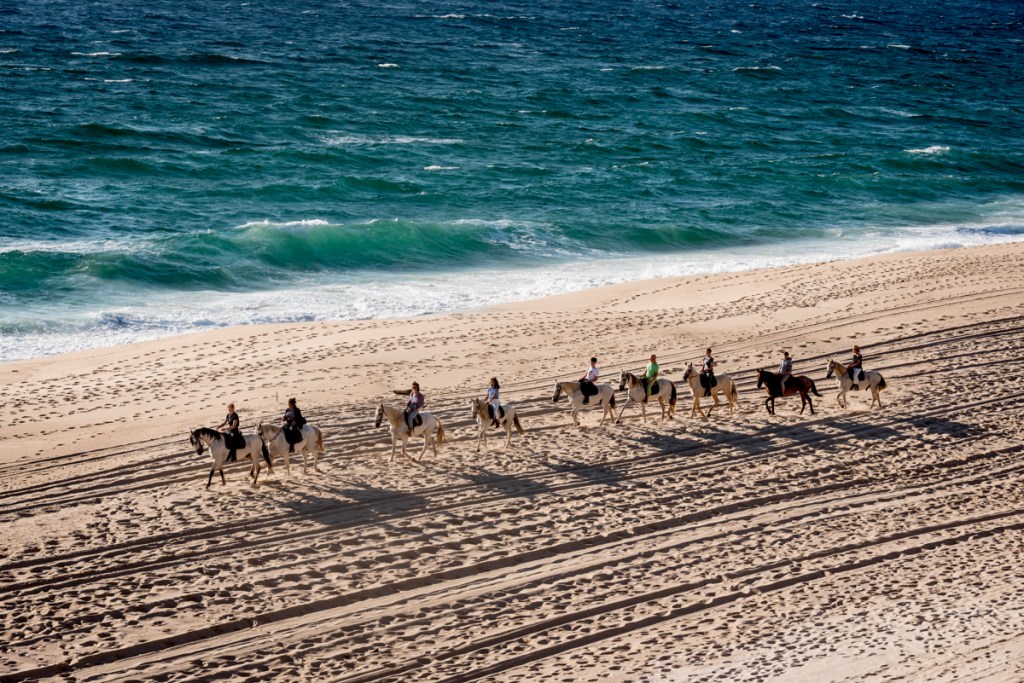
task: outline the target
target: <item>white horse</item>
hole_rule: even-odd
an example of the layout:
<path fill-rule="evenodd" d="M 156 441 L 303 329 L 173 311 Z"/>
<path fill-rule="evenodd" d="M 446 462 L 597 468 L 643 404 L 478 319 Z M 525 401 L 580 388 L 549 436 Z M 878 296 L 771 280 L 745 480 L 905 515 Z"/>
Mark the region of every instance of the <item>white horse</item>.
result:
<path fill-rule="evenodd" d="M 486 448 L 488 427 L 492 424 L 488 409 L 489 403 L 478 398 L 472 398 L 471 403 L 471 415 L 476 421 L 479 428 L 477 448 L 478 453 L 481 448 L 481 443 Z M 503 416 L 496 415 L 494 419 L 498 420 L 498 428 L 503 429 L 507 436 L 504 448 L 508 448 L 511 442 L 513 427 L 521 434 L 525 434 L 521 425 L 515 408 L 508 404 L 500 405 L 500 409 L 505 412 Z"/>
<path fill-rule="evenodd" d="M 711 396 L 713 400 L 713 405 L 709 407 L 706 416 L 700 404 L 700 400 L 705 391 L 700 382 L 700 374 L 695 369 L 693 364 L 689 363 L 683 375 L 683 381 L 689 385 L 693 398 L 693 406 L 691 412 L 691 418 L 697 412 L 705 419 L 710 417 L 712 411 L 720 405 L 718 394 L 723 393 L 727 399 L 731 416 L 738 405 L 738 393 L 736 385 L 728 374 L 716 374 L 717 385 L 711 389 Z"/>
<path fill-rule="evenodd" d="M 375 427 L 379 429 L 385 416 L 389 421 L 392 441 L 391 462 L 395 457 L 396 447 L 399 440 L 402 444 L 402 455 L 412 462 L 417 462 L 406 453 L 406 445 L 410 437 L 422 436 L 424 440 L 423 448 L 420 455 L 421 460 L 425 455 L 428 444 L 432 449 L 436 459 L 438 447 L 443 446 L 445 433 L 440 420 L 430 412 L 421 411 L 417 414 L 422 418 L 422 423 L 415 426 L 410 434 L 406 421 L 404 410 L 380 403 L 377 408 L 375 419 Z M 434 436 L 436 431 L 436 443 Z"/>
<path fill-rule="evenodd" d="M 584 397 L 581 391 L 579 382 L 560 382 L 556 381 L 552 401 L 557 402 L 563 393 L 569 398 L 572 407 L 571 416 L 576 427 L 580 427 L 578 416 L 579 412 L 584 406 L 583 401 Z M 606 419 L 610 416 L 614 419 L 615 399 L 614 390 L 610 384 L 594 384 L 598 391 L 597 395 L 589 397 L 588 406 L 601 405 L 604 409 L 599 427 L 603 425 Z"/>
<path fill-rule="evenodd" d="M 324 453 L 323 437 L 320 429 L 307 423 L 299 430 L 303 439 L 294 445 L 294 451 L 302 453 L 303 461 L 303 474 L 307 473 L 307 452 L 312 454 L 313 464 L 313 469 L 318 471 L 317 459 L 318 453 Z M 284 457 L 287 475 L 290 476 L 289 446 L 284 431 L 283 425 L 264 424 L 260 423 L 257 428 L 257 433 L 269 447 L 272 454 Z"/>
<path fill-rule="evenodd" d="M 887 387 L 886 383 L 881 374 L 876 371 L 867 371 L 863 372 L 864 379 L 855 381 L 846 367 L 841 363 L 829 358 L 826 375 L 826 379 L 830 378 L 835 372 L 839 393 L 837 397 L 837 403 L 845 409 L 848 405 L 846 394 L 852 388 L 863 390 L 871 390 L 872 399 L 869 409 L 877 403 L 878 407 L 882 407 L 879 392 Z"/>
<path fill-rule="evenodd" d="M 231 449 L 228 448 L 223 434 L 216 430 L 208 428 L 200 428 L 190 431 L 190 443 L 196 450 L 197 455 L 202 455 L 204 448 L 209 450 L 213 463 L 206 488 L 210 487 L 214 473 L 219 472 L 222 479 L 222 484 L 226 485 L 223 468 Z M 270 455 L 265 445 L 258 435 L 251 434 L 243 435 L 245 440 L 245 447 L 236 449 L 236 460 L 248 456 L 251 461 L 249 476 L 253 481 L 255 487 L 261 467 L 259 460 L 261 456 L 266 461 L 268 468 L 268 472 L 272 472 Z"/>
<path fill-rule="evenodd" d="M 627 399 L 615 420 L 618 423 L 630 401 L 637 402 L 641 405 L 643 420 L 646 424 L 646 390 L 643 379 L 625 370 L 621 370 L 619 390 L 624 390 L 628 387 Z M 677 390 L 675 384 L 668 379 L 658 378 L 652 388 L 652 397 L 656 397 L 661 407 L 662 419 L 672 419 L 677 400 Z"/>

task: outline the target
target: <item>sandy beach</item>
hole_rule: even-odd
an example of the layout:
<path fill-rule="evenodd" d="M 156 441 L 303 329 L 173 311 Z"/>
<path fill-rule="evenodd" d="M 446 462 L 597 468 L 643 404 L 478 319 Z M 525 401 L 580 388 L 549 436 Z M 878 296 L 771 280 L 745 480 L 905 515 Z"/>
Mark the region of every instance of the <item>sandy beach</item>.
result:
<path fill-rule="evenodd" d="M 174 338 L 0 365 L 1 616 L 0 679 L 90 681 L 300 680 L 705 681 L 1024 681 L 1024 486 L 1024 373 L 1024 242 L 625 284 L 477 311 L 412 319 L 235 327 Z M 218 424 L 233 401 L 247 433 L 261 420 L 277 422 L 290 396 L 325 434 L 326 452 L 305 474 L 299 457 L 251 487 L 243 462 L 225 468 L 227 483 L 205 488 L 210 463 L 189 448 L 189 429 Z M 619 424 L 598 427 L 599 411 L 585 411 L 581 431 L 572 427 L 565 402 L 551 403 L 554 380 L 576 380 L 596 354 L 605 380 L 618 385 L 619 369 L 639 371 L 652 351 L 680 392 L 675 418 L 665 422 L 630 405 Z M 390 438 L 372 425 L 375 407 L 417 379 L 450 438 L 437 459 L 388 461 Z M 708 348 L 739 387 L 739 410 L 695 418 L 681 373 Z M 502 381 L 502 399 L 517 406 L 526 432 L 505 451 L 493 430 L 488 450 L 478 453 L 468 404 L 495 374 Z M 816 413 L 799 415 L 800 398 L 781 399 L 776 416 L 767 415 L 752 371 L 777 366 L 784 348 L 817 384 Z M 830 356 L 846 362 L 855 342 L 888 385 L 876 410 L 861 391 L 842 409 L 824 369 Z"/>

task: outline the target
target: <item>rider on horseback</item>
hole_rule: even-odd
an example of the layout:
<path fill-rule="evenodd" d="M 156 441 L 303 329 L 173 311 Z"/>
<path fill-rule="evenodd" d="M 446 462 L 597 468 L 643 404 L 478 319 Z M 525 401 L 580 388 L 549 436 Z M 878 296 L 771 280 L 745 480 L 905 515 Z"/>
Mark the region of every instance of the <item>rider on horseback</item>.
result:
<path fill-rule="evenodd" d="M 854 383 L 851 388 L 856 391 L 859 390 L 858 381 L 863 381 L 865 377 L 862 366 L 862 362 L 863 358 L 858 345 L 854 345 L 852 351 L 852 359 L 848 370 L 851 379 Z"/>
<path fill-rule="evenodd" d="M 220 430 L 224 428 L 225 443 L 230 447 L 226 462 L 236 462 L 236 446 L 241 440 L 241 435 L 239 427 L 240 423 L 238 415 L 235 411 L 235 404 L 227 404 L 227 410 L 228 412 L 224 420 L 216 429 Z"/>
<path fill-rule="evenodd" d="M 600 372 L 597 366 L 597 358 L 593 356 L 590 360 L 590 367 L 583 378 L 579 379 L 580 388 L 583 395 L 582 405 L 588 405 L 590 395 L 597 393 L 593 386 L 598 380 Z"/>
<path fill-rule="evenodd" d="M 302 440 L 301 431 L 306 422 L 299 409 L 294 398 L 288 399 L 288 407 L 283 418 L 285 436 L 289 446 L 289 453 L 294 452 L 294 444 Z"/>
<path fill-rule="evenodd" d="M 652 384 L 657 380 L 657 376 L 659 372 L 660 367 L 656 361 L 656 355 L 652 354 L 650 357 L 650 361 L 646 366 L 644 375 L 640 379 L 644 381 L 645 393 L 644 402 L 646 403 L 650 396 Z"/>
<path fill-rule="evenodd" d="M 788 351 L 783 351 L 783 359 L 780 363 L 778 372 L 781 377 L 781 384 L 784 389 L 786 384 L 792 373 L 792 367 L 793 361 Z"/>
<path fill-rule="evenodd" d="M 494 427 L 499 427 L 500 411 L 500 402 L 499 398 L 500 386 L 496 377 L 491 377 L 485 400 L 488 405 L 488 411 Z"/>
<path fill-rule="evenodd" d="M 704 397 L 710 397 L 712 394 L 712 388 L 714 384 L 714 374 L 713 370 L 716 364 L 712 354 L 712 349 L 708 348 L 702 362 L 701 379 L 705 388 Z"/>
<path fill-rule="evenodd" d="M 420 387 L 417 382 L 413 382 L 408 401 L 404 411 L 404 415 L 410 436 L 413 432 L 415 419 L 425 403 L 425 397 L 420 391 Z"/>

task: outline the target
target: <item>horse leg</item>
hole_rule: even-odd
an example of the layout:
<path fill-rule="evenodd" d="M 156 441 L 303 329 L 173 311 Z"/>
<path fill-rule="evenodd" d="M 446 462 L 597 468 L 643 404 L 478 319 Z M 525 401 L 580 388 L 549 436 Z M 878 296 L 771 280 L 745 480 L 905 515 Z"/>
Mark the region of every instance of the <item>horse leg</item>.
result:
<path fill-rule="evenodd" d="M 396 452 L 397 438 L 393 433 L 392 438 L 392 444 L 391 457 L 389 462 L 393 462 L 395 458 Z"/>
<path fill-rule="evenodd" d="M 641 404 L 643 423 L 646 424 L 646 412 L 645 407 L 646 403 L 642 402 L 641 403 Z"/>
<path fill-rule="evenodd" d="M 580 428 L 580 424 L 578 418 L 579 408 L 574 405 L 571 413 L 571 417 L 573 421 L 576 428 Z M 602 416 L 602 425 L 604 420 Z"/>
<path fill-rule="evenodd" d="M 212 467 L 209 475 L 208 482 L 206 488 L 208 489 L 210 486 L 212 482 L 212 477 L 213 477 L 216 470 L 216 466 Z"/>
<path fill-rule="evenodd" d="M 512 435 L 512 421 L 507 414 L 505 428 L 507 436 L 505 446 L 506 449 L 510 447 Z"/>
<path fill-rule="evenodd" d="M 631 400 L 631 396 L 627 395 L 627 398 L 623 405 L 623 406 L 618 415 L 614 420 L 614 423 L 617 424 L 621 419 L 622 415 L 629 404 Z M 603 420 L 602 423 L 603 425 Z"/>
<path fill-rule="evenodd" d="M 222 485 L 226 486 L 226 482 L 223 471 L 223 470 L 222 466 L 219 470 L 219 473 L 222 480 Z"/>
<path fill-rule="evenodd" d="M 811 415 L 814 415 L 815 413 L 812 399 L 809 393 L 806 396 L 807 404 L 810 410 Z M 803 409 L 802 407 L 801 413 L 802 415 Z"/>

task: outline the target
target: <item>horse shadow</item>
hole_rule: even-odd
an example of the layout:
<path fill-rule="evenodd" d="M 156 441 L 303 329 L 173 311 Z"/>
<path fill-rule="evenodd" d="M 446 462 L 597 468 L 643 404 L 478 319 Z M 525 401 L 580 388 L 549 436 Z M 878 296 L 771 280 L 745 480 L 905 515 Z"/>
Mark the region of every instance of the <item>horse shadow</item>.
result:
<path fill-rule="evenodd" d="M 557 459 L 544 462 L 544 466 L 554 472 L 573 475 L 593 484 L 599 483 L 609 486 L 621 486 L 621 482 L 627 478 L 620 472 L 612 466 L 598 462 L 588 462 L 565 457 L 558 457 Z"/>
<path fill-rule="evenodd" d="M 489 489 L 499 493 L 506 497 L 515 497 L 532 498 L 552 491 L 547 484 L 533 480 L 492 471 L 480 466 L 473 466 L 455 473 L 460 477 L 469 481 L 482 488 Z"/>
<path fill-rule="evenodd" d="M 301 493 L 295 497 L 282 501 L 280 505 L 283 509 L 295 511 L 303 521 L 315 522 L 330 527 L 341 528 L 368 523 L 378 524 L 388 529 L 387 520 L 399 519 L 409 514 L 428 509 L 431 503 L 428 498 L 415 492 L 389 490 L 369 485 L 354 485 L 347 482 L 348 486 L 324 486 L 316 493 Z"/>

